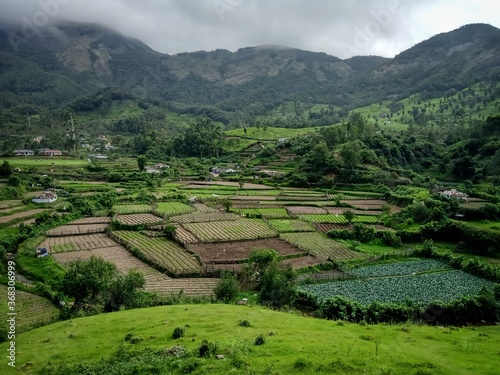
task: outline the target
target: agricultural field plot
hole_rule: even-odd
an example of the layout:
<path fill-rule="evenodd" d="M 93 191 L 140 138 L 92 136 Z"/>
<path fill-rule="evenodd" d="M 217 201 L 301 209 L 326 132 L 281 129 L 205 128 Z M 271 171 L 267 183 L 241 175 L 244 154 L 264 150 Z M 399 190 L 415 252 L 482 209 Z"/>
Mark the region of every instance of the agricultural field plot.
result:
<path fill-rule="evenodd" d="M 311 224 L 303 221 L 297 220 L 278 219 L 275 219 L 267 221 L 271 228 L 276 231 L 281 233 L 292 232 L 304 232 L 315 231 Z"/>
<path fill-rule="evenodd" d="M 324 215 L 300 215 L 297 217 L 301 220 L 313 223 L 348 223 L 348 222 L 344 215 L 336 215 L 326 214 Z M 352 223 L 376 223 L 379 219 L 375 216 L 371 216 L 363 215 L 365 216 L 358 215 L 353 218 Z"/>
<path fill-rule="evenodd" d="M 166 296 L 177 294 L 182 291 L 189 296 L 209 296 L 213 295 L 213 289 L 217 284 L 219 279 L 213 278 L 185 278 L 173 279 L 149 266 L 132 255 L 124 248 L 115 243 L 115 246 L 104 249 L 85 250 L 58 254 L 53 255 L 56 260 L 64 265 L 72 261 L 89 259 L 93 255 L 100 257 L 115 264 L 119 272 L 126 273 L 132 270 L 138 271 L 144 274 L 146 281 L 144 290 Z"/>
<path fill-rule="evenodd" d="M 171 215 L 178 215 L 190 213 L 195 211 L 196 209 L 186 204 L 179 202 L 159 202 L 156 211 L 160 213 L 160 214 Z"/>
<path fill-rule="evenodd" d="M 328 194 L 321 192 L 305 190 L 283 190 L 281 194 L 281 195 L 292 196 L 296 196 L 300 197 L 304 196 L 309 197 L 313 196 L 322 198 L 326 198 Z"/>
<path fill-rule="evenodd" d="M 332 230 L 351 230 L 353 229 L 353 225 L 348 223 L 344 224 L 326 223 L 312 223 L 312 225 L 316 231 L 326 234 L 328 232 Z M 367 225 L 373 228 L 377 231 L 394 231 L 394 229 L 381 225 L 375 224 L 369 224 Z"/>
<path fill-rule="evenodd" d="M 146 258 L 151 262 L 159 266 L 164 269 L 176 274 L 188 274 L 201 273 L 201 267 L 197 260 L 176 243 L 160 237 L 149 237 L 139 232 L 131 231 L 114 231 L 113 235 L 130 246 L 136 249 Z"/>
<path fill-rule="evenodd" d="M 190 223 L 182 224 L 184 228 L 191 232 L 203 242 L 219 242 L 243 240 L 260 239 L 265 238 L 274 237 L 278 234 L 269 228 L 265 222 L 259 219 L 238 219 L 240 220 L 211 222 L 195 223 Z"/>
<path fill-rule="evenodd" d="M 57 320 L 59 315 L 59 309 L 54 306 L 49 300 L 34 294 L 19 290 L 17 290 L 15 297 L 15 309 L 17 314 L 16 321 L 16 329 L 18 333 L 37 327 L 41 325 L 48 324 Z M 8 307 L 7 302 L 0 304 L 0 313 L 6 318 L 8 311 Z M 7 286 L 0 285 L 0 292 L 2 296 L 7 296 L 8 289 Z M 1 322 L 0 328 L 6 328 L 5 322 Z"/>
<path fill-rule="evenodd" d="M 203 213 L 209 213 L 218 212 L 219 210 L 215 208 L 207 206 L 207 205 L 200 203 L 195 203 L 191 205 L 193 206 L 191 207 L 195 208 L 198 212 Z"/>
<path fill-rule="evenodd" d="M 350 210 L 352 211 L 352 209 L 345 207 L 325 207 L 325 211 L 326 210 L 328 214 L 335 215 L 342 215 L 345 211 Z"/>
<path fill-rule="evenodd" d="M 181 226 L 180 225 L 176 225 L 176 234 L 175 239 L 183 244 L 190 244 L 197 243 L 200 241 L 192 233 L 186 230 Z"/>
<path fill-rule="evenodd" d="M 237 195 L 230 198 L 233 201 L 240 201 L 238 200 L 245 201 L 276 201 L 276 197 L 275 196 L 255 195 L 256 196 L 248 195 Z"/>
<path fill-rule="evenodd" d="M 302 257 L 295 258 L 285 259 L 280 262 L 285 265 L 289 265 L 294 269 L 301 269 L 303 268 L 316 266 L 325 262 L 321 261 L 316 258 L 311 256 L 304 256 Z"/>
<path fill-rule="evenodd" d="M 483 287 L 493 288 L 494 283 L 474 276 L 458 270 L 447 271 L 396 277 L 385 277 L 361 280 L 340 281 L 321 284 L 299 286 L 298 290 L 310 294 L 320 301 L 336 296 L 341 296 L 364 305 L 377 301 L 381 303 L 399 303 L 409 300 L 421 305 L 427 305 L 434 301 L 449 302 L 465 296 L 477 295 Z"/>
<path fill-rule="evenodd" d="M 37 214 L 44 211 L 48 211 L 45 209 L 34 209 L 26 211 L 25 211 L 10 215 L 0 217 L 0 224 L 7 223 L 13 220 L 36 215 Z"/>
<path fill-rule="evenodd" d="M 307 202 L 314 201 L 327 201 L 327 197 L 315 196 L 312 195 L 308 196 L 302 195 L 304 196 L 292 195 L 279 195 L 275 198 L 279 201 L 302 201 L 300 202 L 309 201 Z"/>
<path fill-rule="evenodd" d="M 111 222 L 111 217 L 105 216 L 102 216 L 98 217 L 87 217 L 79 219 L 78 219 L 67 224 L 68 225 L 72 225 L 93 224 L 106 224 Z"/>
<path fill-rule="evenodd" d="M 212 213 L 199 213 L 197 212 L 189 214 L 170 217 L 169 221 L 173 223 L 200 223 L 205 222 L 228 221 L 233 221 L 239 219 L 238 215 L 232 214 L 234 213 L 229 213 L 217 211 Z"/>
<path fill-rule="evenodd" d="M 147 204 L 120 204 L 122 205 L 117 205 L 113 206 L 113 209 L 116 213 L 121 214 L 145 213 L 147 213 L 152 211 L 151 205 Z"/>
<path fill-rule="evenodd" d="M 247 209 L 280 208 L 284 208 L 284 204 L 282 203 L 277 203 L 273 201 L 265 201 L 261 202 L 251 201 L 234 201 L 232 204 L 232 208 L 235 209 Z"/>
<path fill-rule="evenodd" d="M 3 200 L 5 201 L 0 201 L 0 210 L 12 208 L 18 206 L 22 206 L 23 204 L 21 200 Z"/>
<path fill-rule="evenodd" d="M 267 239 L 251 241 L 244 241 L 224 242 L 212 244 L 194 244 L 189 246 L 190 251 L 196 252 L 201 257 L 205 263 L 239 263 L 247 260 L 252 252 L 263 249 L 272 249 L 277 251 L 282 256 L 291 256 L 300 254 L 304 254 L 304 251 L 282 240 L 275 238 Z"/>
<path fill-rule="evenodd" d="M 46 247 L 50 253 L 54 253 L 84 250 L 89 250 L 99 248 L 105 248 L 115 246 L 118 244 L 103 233 L 95 233 L 97 234 L 60 237 L 49 237 L 40 244 L 39 247 Z"/>
<path fill-rule="evenodd" d="M 288 217 L 288 212 L 283 208 L 259 208 L 257 209 L 239 209 L 238 208 L 237 213 L 243 216 L 253 216 L 260 215 L 265 218 L 280 217 Z"/>
<path fill-rule="evenodd" d="M 280 238 L 295 246 L 322 261 L 327 261 L 328 259 L 335 260 L 345 260 L 366 257 L 363 254 L 350 250 L 346 246 L 323 235 L 316 232 L 305 232 L 301 233 L 284 233 L 280 234 Z"/>
<path fill-rule="evenodd" d="M 304 206 L 286 206 L 286 209 L 290 215 L 303 215 L 322 214 L 328 214 L 327 210 L 320 207 Z"/>
<path fill-rule="evenodd" d="M 341 204 L 342 203 L 348 204 L 359 209 L 366 210 L 381 210 L 383 206 L 388 205 L 388 202 L 382 200 L 366 199 L 367 200 L 363 199 L 362 200 L 358 199 L 354 200 L 352 199 L 349 199 L 345 200 L 341 200 Z"/>
<path fill-rule="evenodd" d="M 46 234 L 49 236 L 58 236 L 79 235 L 95 233 L 104 233 L 109 226 L 109 224 L 84 224 L 80 225 L 64 225 L 47 231 Z"/>
<path fill-rule="evenodd" d="M 443 270 L 451 269 L 451 267 L 444 263 L 433 259 L 420 259 L 422 260 L 407 261 L 395 263 L 375 265 L 357 268 L 351 271 L 350 274 L 357 277 L 361 278 L 382 277 L 393 276 L 412 275 L 423 272 Z"/>
<path fill-rule="evenodd" d="M 118 215 L 116 220 L 121 224 L 126 225 L 147 225 L 149 226 L 154 225 L 158 225 L 164 223 L 163 219 L 159 217 L 149 213 L 145 213 L 141 214 L 134 214 Z"/>

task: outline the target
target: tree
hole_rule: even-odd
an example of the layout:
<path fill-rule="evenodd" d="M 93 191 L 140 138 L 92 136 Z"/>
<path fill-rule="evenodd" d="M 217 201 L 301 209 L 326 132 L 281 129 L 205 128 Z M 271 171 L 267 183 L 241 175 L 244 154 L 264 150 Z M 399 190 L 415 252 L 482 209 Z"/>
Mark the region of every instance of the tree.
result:
<path fill-rule="evenodd" d="M 112 281 L 116 276 L 118 272 L 114 264 L 107 262 L 100 258 L 93 256 L 89 260 L 83 261 L 80 260 L 70 263 L 68 270 L 63 279 L 62 291 L 68 296 L 74 298 L 74 303 L 75 309 L 86 303 L 96 303 L 99 295 L 108 289 Z"/>
<path fill-rule="evenodd" d="M 240 286 L 236 277 L 232 274 L 228 272 L 223 272 L 219 281 L 217 285 L 214 289 L 214 293 L 217 299 L 222 301 L 226 303 L 230 301 L 236 297 L 240 290 Z"/>
<path fill-rule="evenodd" d="M 12 167 L 9 163 L 8 161 L 4 161 L 2 165 L 0 167 L 0 177 L 4 178 L 8 178 L 12 173 L 13 171 Z"/>
<path fill-rule="evenodd" d="M 343 215 L 344 215 L 345 219 L 347 220 L 349 224 L 351 224 L 355 217 L 355 213 L 351 210 L 346 210 Z"/>
<path fill-rule="evenodd" d="M 226 212 L 230 212 L 230 210 L 232 206 L 232 201 L 226 198 L 227 199 L 223 199 L 221 203 L 224 208 Z"/>
<path fill-rule="evenodd" d="M 280 308 L 284 306 L 292 304 L 296 295 L 296 287 L 294 282 L 295 274 L 290 265 L 285 268 L 280 268 L 279 263 L 275 260 L 267 267 L 262 276 L 260 287 L 259 302 L 274 308 Z"/>
<path fill-rule="evenodd" d="M 144 171 L 147 162 L 147 158 L 143 155 L 142 155 L 138 157 L 137 160 L 138 167 L 141 172 Z"/>
<path fill-rule="evenodd" d="M 168 224 L 164 226 L 162 231 L 166 238 L 171 239 L 169 240 L 174 240 L 176 235 L 176 227 L 173 225 Z"/>
<path fill-rule="evenodd" d="M 120 309 L 121 306 L 133 306 L 136 299 L 137 290 L 144 287 L 146 281 L 144 276 L 142 273 L 135 271 L 130 271 L 126 276 L 117 272 L 106 293 L 107 295 L 104 308 L 106 312 L 116 311 Z"/>

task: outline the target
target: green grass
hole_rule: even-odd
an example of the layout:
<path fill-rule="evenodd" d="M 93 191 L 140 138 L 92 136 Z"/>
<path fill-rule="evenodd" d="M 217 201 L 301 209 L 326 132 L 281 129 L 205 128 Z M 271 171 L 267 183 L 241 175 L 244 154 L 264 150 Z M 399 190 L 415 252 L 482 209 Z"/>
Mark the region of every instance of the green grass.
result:
<path fill-rule="evenodd" d="M 298 220 L 276 219 L 274 220 L 269 220 L 268 222 L 272 228 L 278 232 L 282 233 L 289 232 L 305 232 L 314 231 L 313 227 L 309 223 L 302 221 Z"/>
<path fill-rule="evenodd" d="M 373 255 L 378 255 L 389 254 L 397 252 L 401 252 L 403 250 L 400 248 L 396 248 L 389 246 L 385 245 L 380 239 L 377 239 L 366 243 L 362 243 L 358 246 L 357 246 L 356 250 L 361 252 Z M 338 241 L 344 243 L 347 247 L 350 244 L 346 241 Z"/>
<path fill-rule="evenodd" d="M 169 215 L 176 214 L 184 214 L 192 212 L 196 211 L 195 210 L 194 208 L 190 206 L 180 202 L 159 202 L 156 210 L 161 213 Z"/>
<path fill-rule="evenodd" d="M 117 205 L 113 206 L 113 210 L 114 210 L 119 214 L 123 214 L 142 213 L 146 213 L 151 211 L 151 205 L 147 204 L 124 204 L 120 205 Z"/>
<path fill-rule="evenodd" d="M 215 304 L 217 305 L 187 305 L 167 306 L 118 312 L 60 322 L 21 334 L 16 338 L 17 358 L 16 366 L 20 367 L 27 362 L 33 363 L 29 373 L 41 374 L 46 363 L 59 364 L 70 364 L 82 361 L 93 363 L 116 352 L 129 332 L 144 339 L 134 345 L 125 342 L 125 350 L 151 348 L 162 349 L 182 344 L 189 353 L 195 353 L 202 340 L 218 343 L 218 353 L 225 355 L 226 360 L 206 359 L 198 360 L 196 374 L 416 374 L 462 375 L 469 374 L 494 375 L 498 369 L 498 348 L 500 344 L 500 326 L 459 328 L 453 331 L 447 328 L 416 325 L 374 325 L 366 326 L 315 319 L 258 307 Z M 195 358 L 175 359 L 176 364 L 157 372 L 137 369 L 132 372 L 132 358 L 124 357 L 111 367 L 118 372 L 117 366 L 131 366 L 119 373 L 183 373 L 182 368 Z M 174 327 L 183 327 L 186 335 L 180 339 L 171 339 Z M 267 341 L 261 346 L 253 346 L 253 341 L 261 333 Z M 15 370 L 3 365 L 4 374 L 18 374 Z M 250 327 L 239 327 L 240 320 L 249 320 Z M 8 347 L 7 343 L 1 343 L 0 350 L 5 352 Z M 160 363 L 172 363 L 163 355 Z M 153 366 L 153 362 L 145 361 L 145 366 Z M 83 375 L 91 372 L 78 372 Z"/>
<path fill-rule="evenodd" d="M 30 157 L 14 157 L 0 158 L 0 163 L 7 161 L 14 167 L 26 167 L 49 166 L 53 165 L 60 166 L 83 166 L 88 164 L 88 161 L 80 159 L 64 157 L 40 157 L 35 155 Z"/>
<path fill-rule="evenodd" d="M 50 256 L 38 258 L 34 255 L 34 250 L 32 248 L 29 253 L 24 253 L 17 255 L 16 262 L 19 272 L 30 279 L 40 281 L 50 285 L 59 281 L 65 274 L 66 270 Z"/>
<path fill-rule="evenodd" d="M 473 221 L 461 222 L 463 223 L 467 226 L 471 227 L 475 229 L 484 230 L 488 230 L 498 232 L 500 232 L 500 221 L 491 221 L 485 220 L 483 221 Z"/>

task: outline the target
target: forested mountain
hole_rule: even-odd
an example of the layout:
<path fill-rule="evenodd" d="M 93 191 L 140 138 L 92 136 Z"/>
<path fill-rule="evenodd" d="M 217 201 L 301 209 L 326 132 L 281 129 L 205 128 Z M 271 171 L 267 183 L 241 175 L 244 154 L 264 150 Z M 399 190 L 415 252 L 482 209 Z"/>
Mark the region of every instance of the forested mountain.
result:
<path fill-rule="evenodd" d="M 389 99 L 403 98 L 417 91 L 429 97 L 442 96 L 449 90 L 460 90 L 480 81 L 498 82 L 500 75 L 500 30 L 490 25 L 476 24 L 435 36 L 390 59 L 374 56 L 359 56 L 344 60 L 326 54 L 273 45 L 243 48 L 235 52 L 225 50 L 205 51 L 169 55 L 156 52 L 140 41 L 97 25 L 69 23 L 63 23 L 42 29 L 41 34 L 30 38 L 24 38 L 22 32 L 11 26 L 3 25 L 0 29 L 0 110 L 21 113 L 37 113 L 44 109 L 57 109 L 71 104 L 83 97 L 90 97 L 108 87 L 118 88 L 132 96 L 154 101 L 158 105 L 185 111 L 202 112 L 211 111 L 217 118 L 217 112 L 243 111 L 251 115 L 261 115 L 289 100 L 352 108 Z"/>

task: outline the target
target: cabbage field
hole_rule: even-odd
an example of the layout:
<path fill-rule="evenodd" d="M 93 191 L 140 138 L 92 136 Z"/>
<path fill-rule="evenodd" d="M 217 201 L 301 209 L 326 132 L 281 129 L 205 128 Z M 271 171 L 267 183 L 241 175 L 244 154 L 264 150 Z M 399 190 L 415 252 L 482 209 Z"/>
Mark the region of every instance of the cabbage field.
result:
<path fill-rule="evenodd" d="M 425 259 L 419 260 L 401 262 L 389 264 L 385 264 L 363 267 L 358 268 L 350 272 L 350 274 L 359 278 L 378 277 L 395 276 L 410 275 L 416 273 L 449 269 L 451 268 L 446 263 L 431 259 Z"/>
<path fill-rule="evenodd" d="M 477 295 L 483 287 L 493 288 L 494 283 L 474 276 L 459 270 L 451 270 L 447 271 L 395 277 L 384 277 L 360 280 L 339 281 L 322 284 L 300 285 L 298 290 L 310 295 L 319 302 L 337 296 L 341 296 L 364 305 L 377 301 L 383 303 L 398 303 L 409 301 L 423 305 L 427 305 L 434 301 L 449 302 L 468 295 Z"/>

